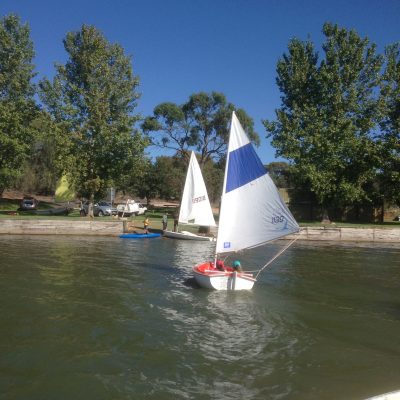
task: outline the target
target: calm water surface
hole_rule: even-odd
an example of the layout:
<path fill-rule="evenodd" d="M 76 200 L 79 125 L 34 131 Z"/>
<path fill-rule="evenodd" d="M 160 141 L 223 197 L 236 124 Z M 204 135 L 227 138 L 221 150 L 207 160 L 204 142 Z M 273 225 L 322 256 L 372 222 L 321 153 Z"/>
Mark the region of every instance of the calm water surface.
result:
<path fill-rule="evenodd" d="M 400 388 L 400 245 L 365 246 L 297 242 L 262 275 L 251 292 L 216 292 L 195 288 L 190 267 L 213 254 L 213 245 L 205 242 L 194 243 L 164 239 L 136 240 L 104 238 L 0 236 L 0 399 L 176 399 L 297 399 L 302 400 L 359 399 Z M 284 244 L 279 243 L 254 250 L 252 255 L 239 258 L 246 267 L 260 266 Z"/>

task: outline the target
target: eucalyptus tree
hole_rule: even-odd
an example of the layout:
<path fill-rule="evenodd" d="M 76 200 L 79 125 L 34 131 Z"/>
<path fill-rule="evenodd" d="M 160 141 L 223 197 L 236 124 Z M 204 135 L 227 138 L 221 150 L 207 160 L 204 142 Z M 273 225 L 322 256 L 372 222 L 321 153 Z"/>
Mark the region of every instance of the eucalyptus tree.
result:
<path fill-rule="evenodd" d="M 138 79 L 133 73 L 130 57 L 126 56 L 122 47 L 118 44 L 112 44 L 93 26 L 83 25 L 79 31 L 68 33 L 63 41 L 65 49 L 69 57 L 65 65 L 56 64 L 56 74 L 52 82 L 45 80 L 40 83 L 42 98 L 48 110 L 70 140 L 68 168 L 69 181 L 73 183 L 78 192 L 91 200 L 102 195 L 110 185 L 117 186 L 121 177 L 134 170 L 142 168 L 143 153 L 146 142 L 133 127 L 139 116 L 132 114 L 139 96 L 137 92 Z"/>
<path fill-rule="evenodd" d="M 24 161 L 28 158 L 35 131 L 32 127 L 32 123 L 38 115 L 38 108 L 34 100 L 35 89 L 32 79 L 35 75 L 34 68 L 32 61 L 35 55 L 32 41 L 30 37 L 30 27 L 26 24 L 22 24 L 18 16 L 10 15 L 0 19 L 0 196 L 4 189 L 14 184 L 24 168 Z"/>
<path fill-rule="evenodd" d="M 382 57 L 376 54 L 376 47 L 366 38 L 362 38 L 353 30 L 349 31 L 327 23 L 322 27 L 326 39 L 323 45 L 324 57 L 319 63 L 319 55 L 316 51 L 312 42 L 294 39 L 289 43 L 288 51 L 277 63 L 277 83 L 282 95 L 282 103 L 280 108 L 276 110 L 276 120 L 263 122 L 277 154 L 289 160 L 298 185 L 308 187 L 324 210 L 325 218 L 328 218 L 327 207 L 358 203 L 370 200 L 370 191 L 366 189 L 375 178 L 376 168 L 376 146 L 373 139 L 373 133 L 376 126 L 378 106 L 376 91 L 379 81 L 379 74 L 382 64 Z"/>
<path fill-rule="evenodd" d="M 169 102 L 161 103 L 154 108 L 153 115 L 146 118 L 142 125 L 142 130 L 150 136 L 153 145 L 163 148 L 173 150 L 188 162 L 190 157 L 190 150 L 195 150 L 199 156 L 199 163 L 201 167 L 209 160 L 218 160 L 225 155 L 227 146 L 230 122 L 232 111 L 236 111 L 238 117 L 251 140 L 258 145 L 260 140 L 254 129 L 254 122 L 243 109 L 237 109 L 233 104 L 229 103 L 222 93 L 213 92 L 210 94 L 201 92 L 191 95 L 186 103 L 179 105 Z"/>
<path fill-rule="evenodd" d="M 382 118 L 380 120 L 381 133 L 380 138 L 380 142 L 382 150 L 381 165 L 381 189 L 382 193 L 387 200 L 400 205 L 400 43 L 396 43 L 386 47 L 385 52 L 385 69 L 382 76 L 380 93 L 381 93 Z"/>

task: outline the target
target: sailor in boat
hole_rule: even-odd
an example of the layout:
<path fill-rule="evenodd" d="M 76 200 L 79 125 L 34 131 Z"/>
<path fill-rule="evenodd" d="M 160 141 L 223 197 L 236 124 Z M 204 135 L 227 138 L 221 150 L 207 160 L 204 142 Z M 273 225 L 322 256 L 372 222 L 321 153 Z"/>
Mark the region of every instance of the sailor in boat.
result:
<path fill-rule="evenodd" d="M 239 260 L 235 260 L 233 263 L 233 267 L 234 271 L 239 272 L 243 272 L 243 270 L 241 266 L 241 264 Z"/>
<path fill-rule="evenodd" d="M 216 263 L 216 268 L 221 271 L 225 271 L 225 269 L 224 262 L 221 260 L 217 260 Z"/>

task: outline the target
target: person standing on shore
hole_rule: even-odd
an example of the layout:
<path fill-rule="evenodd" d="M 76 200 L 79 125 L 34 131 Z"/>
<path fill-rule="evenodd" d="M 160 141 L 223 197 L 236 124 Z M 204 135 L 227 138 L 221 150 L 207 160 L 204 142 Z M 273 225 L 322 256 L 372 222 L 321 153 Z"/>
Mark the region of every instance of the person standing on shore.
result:
<path fill-rule="evenodd" d="M 165 214 L 164 212 L 163 218 L 162 216 L 162 221 L 163 231 L 167 230 L 168 217 L 166 212 Z"/>

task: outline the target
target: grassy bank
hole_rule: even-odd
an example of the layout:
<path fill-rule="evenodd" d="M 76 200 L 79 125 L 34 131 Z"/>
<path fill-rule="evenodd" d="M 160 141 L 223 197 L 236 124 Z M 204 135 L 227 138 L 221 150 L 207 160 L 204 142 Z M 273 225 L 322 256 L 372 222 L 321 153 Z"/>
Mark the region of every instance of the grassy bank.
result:
<path fill-rule="evenodd" d="M 17 211 L 19 207 L 19 201 L 10 199 L 0 199 L 0 218 L 33 219 L 83 219 L 81 218 L 90 219 L 87 217 L 81 217 L 78 209 L 74 209 L 68 216 L 61 216 L 31 215 L 29 212 Z M 400 222 L 368 223 L 334 222 L 330 224 L 324 224 L 318 221 L 300 221 L 299 224 L 302 227 L 312 227 L 316 228 L 320 227 L 331 228 L 389 228 L 400 228 Z M 148 211 L 146 215 L 150 220 L 150 227 L 157 229 L 161 229 L 162 225 L 162 217 L 165 211 L 167 211 L 168 219 L 168 229 L 173 229 L 173 211 L 162 208 Z M 135 226 L 139 228 L 143 227 L 144 216 L 142 215 L 126 218 L 126 220 L 133 222 Z M 38 210 L 47 210 L 55 206 L 52 204 L 44 202 L 40 202 L 38 206 Z M 114 220 L 115 217 L 95 217 L 94 220 L 102 220 L 100 221 Z M 188 226 L 184 229 L 195 232 L 198 228 Z M 218 222 L 218 218 L 216 218 L 217 224 Z"/>
<path fill-rule="evenodd" d="M 393 228 L 400 228 L 400 222 L 396 222 L 372 223 L 363 223 L 341 222 L 333 222 L 329 224 L 324 223 L 316 221 L 300 221 L 299 224 L 302 227 L 311 227 L 318 228 L 316 227 L 333 228 L 388 228 L 392 229 Z"/>

